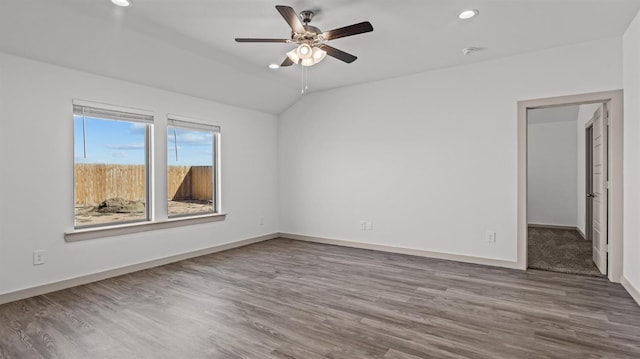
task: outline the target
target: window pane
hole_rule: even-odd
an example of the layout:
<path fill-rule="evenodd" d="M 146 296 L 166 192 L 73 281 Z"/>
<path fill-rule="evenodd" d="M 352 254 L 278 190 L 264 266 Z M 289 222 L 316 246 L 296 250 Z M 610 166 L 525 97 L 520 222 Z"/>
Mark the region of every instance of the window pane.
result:
<path fill-rule="evenodd" d="M 215 136 L 212 131 L 196 130 L 173 126 L 169 126 L 167 146 L 168 150 L 168 171 L 167 175 L 168 193 L 168 213 L 170 217 L 174 216 L 213 213 L 215 208 L 214 163 L 214 147 Z"/>
<path fill-rule="evenodd" d="M 147 124 L 87 117 L 75 115 L 74 120 L 75 225 L 81 227 L 112 224 L 147 220 L 146 200 L 147 196 L 146 144 Z"/>

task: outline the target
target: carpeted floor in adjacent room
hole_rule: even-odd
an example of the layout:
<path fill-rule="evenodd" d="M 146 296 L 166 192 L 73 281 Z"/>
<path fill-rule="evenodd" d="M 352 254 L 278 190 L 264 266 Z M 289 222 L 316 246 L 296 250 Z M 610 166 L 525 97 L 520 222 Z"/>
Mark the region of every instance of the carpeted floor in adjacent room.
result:
<path fill-rule="evenodd" d="M 591 241 L 584 240 L 577 231 L 573 230 L 528 227 L 528 266 L 531 268 L 566 273 L 594 276 L 602 276 L 592 261 L 592 245 Z"/>

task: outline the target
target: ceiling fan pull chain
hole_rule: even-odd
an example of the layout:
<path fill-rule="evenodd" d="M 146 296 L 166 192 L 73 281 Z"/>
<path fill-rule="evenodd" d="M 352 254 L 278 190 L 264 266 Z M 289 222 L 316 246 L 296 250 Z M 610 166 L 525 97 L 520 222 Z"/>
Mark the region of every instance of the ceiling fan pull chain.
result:
<path fill-rule="evenodd" d="M 308 69 L 307 67 L 303 67 L 304 77 L 304 91 L 305 93 L 308 92 L 308 77 L 309 77 L 308 73 Z"/>
<path fill-rule="evenodd" d="M 301 95 L 304 95 L 305 93 L 305 68 L 304 66 L 300 66 L 301 68 Z"/>

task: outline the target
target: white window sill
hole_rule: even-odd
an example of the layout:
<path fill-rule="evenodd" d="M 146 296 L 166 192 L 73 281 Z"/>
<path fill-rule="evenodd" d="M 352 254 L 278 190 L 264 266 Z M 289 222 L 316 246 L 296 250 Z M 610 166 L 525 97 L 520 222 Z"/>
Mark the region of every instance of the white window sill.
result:
<path fill-rule="evenodd" d="M 100 227 L 96 227 L 80 229 L 75 229 L 74 231 L 64 233 L 65 242 L 71 242 L 108 237 L 150 231 L 178 227 L 211 222 L 223 221 L 226 217 L 226 213 L 211 214 L 183 217 L 178 217 L 170 218 L 166 220 L 158 222 L 141 222 Z"/>

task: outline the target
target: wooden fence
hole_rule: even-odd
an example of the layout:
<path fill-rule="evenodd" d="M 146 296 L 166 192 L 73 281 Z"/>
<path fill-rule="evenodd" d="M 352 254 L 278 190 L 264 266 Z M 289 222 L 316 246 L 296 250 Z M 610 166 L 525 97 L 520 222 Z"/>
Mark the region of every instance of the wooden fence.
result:
<path fill-rule="evenodd" d="M 175 200 L 211 200 L 213 191 L 212 170 L 212 166 L 169 166 L 168 171 L 168 198 Z"/>
<path fill-rule="evenodd" d="M 143 165 L 88 164 L 75 164 L 75 191 L 76 205 L 96 205 L 108 198 L 120 197 L 129 200 L 135 200 L 144 201 L 145 181 L 145 169 Z M 168 199 L 175 200 L 211 200 L 213 192 L 212 171 L 211 166 L 169 166 L 167 179 L 168 189 Z"/>

